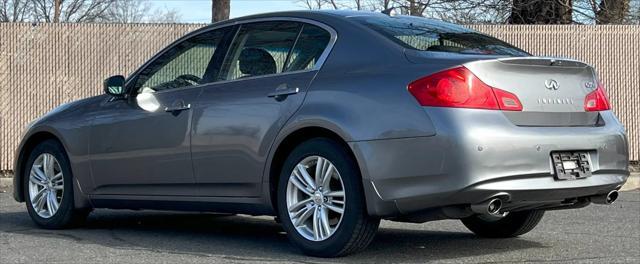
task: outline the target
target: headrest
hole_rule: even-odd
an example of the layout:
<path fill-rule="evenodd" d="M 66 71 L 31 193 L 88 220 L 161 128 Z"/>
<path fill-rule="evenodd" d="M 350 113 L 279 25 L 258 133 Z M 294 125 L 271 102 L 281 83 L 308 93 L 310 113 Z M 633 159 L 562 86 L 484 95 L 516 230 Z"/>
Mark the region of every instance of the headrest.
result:
<path fill-rule="evenodd" d="M 240 70 L 243 74 L 253 76 L 265 75 L 270 74 L 275 74 L 277 69 L 276 63 L 274 59 L 268 52 L 263 49 L 257 48 L 244 48 L 239 57 L 239 64 Z"/>

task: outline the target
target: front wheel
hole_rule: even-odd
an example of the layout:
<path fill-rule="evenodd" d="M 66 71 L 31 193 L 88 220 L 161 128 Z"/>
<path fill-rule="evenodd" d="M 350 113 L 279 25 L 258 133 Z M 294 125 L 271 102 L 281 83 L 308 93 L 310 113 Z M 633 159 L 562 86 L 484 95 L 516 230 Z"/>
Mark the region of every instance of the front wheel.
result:
<path fill-rule="evenodd" d="M 531 211 L 510 212 L 503 217 L 495 219 L 478 215 L 462 219 L 462 223 L 471 231 L 477 235 L 482 237 L 495 238 L 506 238 L 515 237 L 527 233 L 536 227 L 541 220 L 544 214 L 544 211 L 538 210 L 529 210 Z"/>
<path fill-rule="evenodd" d="M 46 140 L 36 146 L 31 153 L 28 159 L 27 164 L 23 173 L 25 199 L 28 212 L 34 222 L 41 227 L 51 229 L 56 229 L 70 227 L 83 221 L 86 217 L 89 211 L 85 210 L 79 210 L 74 208 L 74 198 L 72 176 L 69 161 L 61 144 L 54 140 Z"/>
<path fill-rule="evenodd" d="M 355 162 L 346 148 L 331 139 L 317 138 L 302 143 L 292 151 L 284 164 L 280 177 L 277 191 L 278 213 L 284 227 L 290 240 L 306 254 L 321 257 L 334 257 L 346 255 L 363 249 L 372 241 L 378 227 L 380 220 L 367 214 L 362 187 L 360 174 Z"/>

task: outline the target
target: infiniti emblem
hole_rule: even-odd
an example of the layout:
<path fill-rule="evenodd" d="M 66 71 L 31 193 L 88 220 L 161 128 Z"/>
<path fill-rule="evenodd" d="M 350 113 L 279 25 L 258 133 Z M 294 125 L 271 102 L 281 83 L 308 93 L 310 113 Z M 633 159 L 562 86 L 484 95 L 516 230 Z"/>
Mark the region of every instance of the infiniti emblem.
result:
<path fill-rule="evenodd" d="M 559 85 L 557 81 L 553 79 L 549 79 L 545 81 L 545 87 L 550 90 L 557 90 L 559 89 Z"/>
<path fill-rule="evenodd" d="M 589 81 L 585 83 L 585 87 L 589 89 L 597 88 L 596 87 L 596 86 L 594 82 L 590 81 Z"/>

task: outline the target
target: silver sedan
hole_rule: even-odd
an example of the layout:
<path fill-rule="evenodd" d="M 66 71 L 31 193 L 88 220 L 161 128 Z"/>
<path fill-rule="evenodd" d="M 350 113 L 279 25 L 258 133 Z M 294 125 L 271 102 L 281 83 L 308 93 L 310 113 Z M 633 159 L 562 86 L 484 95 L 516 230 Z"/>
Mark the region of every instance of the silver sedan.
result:
<path fill-rule="evenodd" d="M 24 202 L 33 221 L 44 228 L 64 228 L 79 224 L 95 208 L 183 210 L 272 215 L 281 222 L 291 241 L 306 254 L 324 257 L 342 256 L 363 249 L 372 241 L 381 219 L 419 223 L 443 219 L 460 219 L 476 235 L 488 237 L 514 237 L 531 231 L 542 218 L 545 210 L 579 208 L 593 203 L 610 204 L 617 199 L 617 191 L 628 178 L 628 145 L 624 129 L 615 116 L 595 70 L 580 60 L 535 57 L 514 46 L 460 26 L 426 19 L 373 13 L 337 12 L 287 12 L 250 16 L 210 25 L 184 36 L 153 57 L 128 77 L 114 76 L 104 80 L 105 94 L 62 105 L 30 124 L 16 153 L 14 199 Z"/>

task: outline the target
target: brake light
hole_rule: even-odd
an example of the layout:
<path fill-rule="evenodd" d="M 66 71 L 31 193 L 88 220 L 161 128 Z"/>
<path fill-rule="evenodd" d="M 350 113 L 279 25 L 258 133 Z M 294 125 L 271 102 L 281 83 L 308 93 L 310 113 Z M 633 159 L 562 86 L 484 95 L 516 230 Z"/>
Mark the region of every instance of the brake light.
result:
<path fill-rule="evenodd" d="M 610 109 L 610 104 L 605 91 L 602 84 L 598 82 L 598 85 L 596 89 L 590 93 L 586 95 L 585 100 L 584 107 L 586 112 L 597 111 L 604 111 Z"/>
<path fill-rule="evenodd" d="M 422 106 L 450 107 L 516 111 L 522 111 L 522 105 L 516 95 L 487 85 L 475 76 L 471 71 L 464 67 L 459 67 L 436 73 L 412 82 L 408 87 L 409 92 L 415 97 Z"/>

